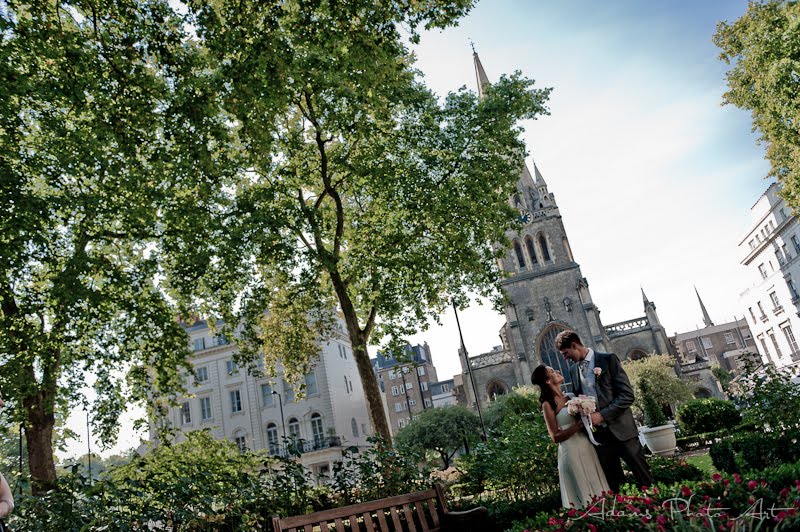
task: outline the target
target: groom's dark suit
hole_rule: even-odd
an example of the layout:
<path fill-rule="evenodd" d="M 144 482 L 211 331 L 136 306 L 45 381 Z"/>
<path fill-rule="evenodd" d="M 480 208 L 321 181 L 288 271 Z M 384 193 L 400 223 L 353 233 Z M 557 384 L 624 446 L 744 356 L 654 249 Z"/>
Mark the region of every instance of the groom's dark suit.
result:
<path fill-rule="evenodd" d="M 640 487 L 653 485 L 653 479 L 644 457 L 644 453 L 638 438 L 638 430 L 630 409 L 634 399 L 634 392 L 616 354 L 594 352 L 593 367 L 600 369 L 599 375 L 594 371 L 595 387 L 597 398 L 597 409 L 604 418 L 604 426 L 598 427 L 594 437 L 601 445 L 595 448 L 611 489 L 617 493 L 624 480 L 620 459 L 624 460 L 633 473 Z M 569 368 L 575 392 L 579 394 L 584 393 L 578 364 L 574 364 Z"/>

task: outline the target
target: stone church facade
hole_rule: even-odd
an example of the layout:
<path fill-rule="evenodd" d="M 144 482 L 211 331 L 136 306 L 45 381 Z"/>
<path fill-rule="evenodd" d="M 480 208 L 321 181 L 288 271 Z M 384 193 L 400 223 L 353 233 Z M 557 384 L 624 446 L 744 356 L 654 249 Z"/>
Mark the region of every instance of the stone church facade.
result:
<path fill-rule="evenodd" d="M 472 404 L 477 396 L 483 406 L 496 396 L 510 392 L 513 387 L 529 383 L 532 371 L 541 363 L 559 369 L 566 378 L 567 389 L 571 387 L 567 363 L 554 346 L 554 337 L 565 328 L 575 330 L 587 346 L 599 351 L 616 353 L 622 360 L 638 358 L 650 353 L 668 354 L 673 351 L 665 331 L 659 320 L 655 306 L 642 291 L 644 316 L 605 326 L 589 291 L 589 285 L 573 255 L 554 194 L 550 190 L 535 163 L 532 174 L 526 164 L 517 184 L 517 192 L 509 201 L 519 212 L 523 226 L 521 230 L 507 232 L 511 245 L 499 266 L 509 274 L 502 284 L 510 302 L 505 309 L 506 321 L 500 331 L 501 344 L 490 352 L 468 357 L 460 353 L 466 396 Z M 488 80 L 477 54 L 473 54 L 480 95 Z M 472 390 L 473 381 L 477 394 Z"/>

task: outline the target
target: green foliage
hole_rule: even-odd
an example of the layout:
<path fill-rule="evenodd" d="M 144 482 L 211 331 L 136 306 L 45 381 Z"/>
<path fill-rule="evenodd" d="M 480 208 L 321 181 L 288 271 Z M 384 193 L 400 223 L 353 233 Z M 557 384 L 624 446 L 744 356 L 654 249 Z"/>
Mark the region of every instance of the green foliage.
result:
<path fill-rule="evenodd" d="M 783 185 L 782 193 L 791 207 L 800 208 L 800 101 L 797 96 L 798 73 L 800 69 L 800 27 L 797 23 L 800 12 L 800 5 L 796 1 L 776 0 L 749 1 L 747 12 L 734 23 L 719 23 L 713 42 L 721 49 L 721 59 L 731 66 L 727 76 L 729 90 L 724 96 L 724 101 L 751 112 L 754 130 L 758 131 L 760 142 L 766 145 L 767 157 L 771 163 L 770 175 L 780 180 Z"/>
<path fill-rule="evenodd" d="M 354 504 L 401 494 L 428 489 L 428 475 L 426 470 L 418 466 L 420 459 L 419 455 L 395 451 L 389 448 L 381 438 L 377 436 L 369 439 L 372 447 L 365 449 L 350 447 L 344 450 L 342 460 L 335 463 L 330 485 L 340 505 Z"/>
<path fill-rule="evenodd" d="M 480 501 L 480 505 L 487 508 L 489 516 L 489 521 L 493 526 L 492 530 L 502 531 L 509 530 L 517 522 L 524 519 L 528 516 L 543 512 L 548 513 L 557 511 L 561 506 L 561 498 L 560 491 L 556 485 L 554 489 L 541 495 L 536 495 L 523 500 L 513 501 L 501 498 L 493 498 Z M 459 511 L 468 510 L 475 507 L 474 499 L 462 499 L 449 502 L 449 508 L 453 511 Z M 521 532 L 524 528 L 513 528 Z"/>
<path fill-rule="evenodd" d="M 525 414 L 520 416 L 511 415 L 501 424 L 500 434 L 477 446 L 472 454 L 462 457 L 458 462 L 459 467 L 465 471 L 465 481 L 472 491 L 494 490 L 502 493 L 508 500 L 521 500 L 548 493 L 553 485 L 558 485 L 557 460 L 557 445 L 551 441 L 542 414 Z"/>
<path fill-rule="evenodd" d="M 748 471 L 756 471 L 779 464 L 794 463 L 800 460 L 800 431 L 794 430 L 782 433 L 778 432 L 761 433 L 757 432 L 736 434 L 713 445 L 710 450 L 714 466 L 721 471 L 731 472 Z"/>
<path fill-rule="evenodd" d="M 663 406 L 656 401 L 656 393 L 648 377 L 642 376 L 638 383 L 642 403 L 644 422 L 645 426 L 652 427 L 658 427 L 666 424 L 667 420 L 663 410 Z"/>
<path fill-rule="evenodd" d="M 713 432 L 723 429 L 729 429 L 738 426 L 741 422 L 741 415 L 732 401 L 712 398 L 690 400 L 678 407 L 677 416 L 682 435 L 691 435 L 708 432 Z"/>
<path fill-rule="evenodd" d="M 744 422 L 753 426 L 757 430 L 780 430 L 789 429 L 800 426 L 800 386 L 793 384 L 791 380 L 793 374 L 787 370 L 777 369 L 771 365 L 759 367 L 748 361 L 738 381 L 732 383 L 732 390 L 733 400 L 741 411 Z"/>
<path fill-rule="evenodd" d="M 480 439 L 480 422 L 478 416 L 473 412 L 462 406 L 446 406 L 448 407 L 427 409 L 416 417 L 396 435 L 395 442 L 399 450 L 408 450 L 419 455 L 424 456 L 428 450 L 437 453 L 442 462 L 442 471 L 450 466 L 450 462 L 455 453 L 462 448 L 471 446 Z"/>
<path fill-rule="evenodd" d="M 689 463 L 684 459 L 669 457 L 663 457 L 649 456 L 647 460 L 656 483 L 670 485 L 680 482 L 701 480 L 704 476 L 704 472 L 697 467 Z"/>
<path fill-rule="evenodd" d="M 727 369 L 717 364 L 711 367 L 712 374 L 720 383 L 722 389 L 726 394 L 729 393 L 729 386 L 733 376 Z"/>
<path fill-rule="evenodd" d="M 623 362 L 623 367 L 634 389 L 636 397 L 633 407 L 644 415 L 645 409 L 645 398 L 650 396 L 657 405 L 668 405 L 673 406 L 692 397 L 692 389 L 687 383 L 678 377 L 674 370 L 675 360 L 667 355 L 650 355 L 637 360 L 627 360 Z M 645 379 L 647 383 L 648 394 L 643 393 L 641 383 Z M 655 409 L 651 405 L 651 413 L 656 416 Z M 647 423 L 650 426 L 658 426 Z"/>
<path fill-rule="evenodd" d="M 709 450 L 713 465 L 717 470 L 730 473 L 737 472 L 739 469 L 736 462 L 736 455 L 731 439 L 726 439 L 712 445 Z"/>
<path fill-rule="evenodd" d="M 487 429 L 492 432 L 498 432 L 504 420 L 511 415 L 515 415 L 532 414 L 541 412 L 541 407 L 538 400 L 539 394 L 537 389 L 530 385 L 525 385 L 516 388 L 510 393 L 498 397 L 484 410 L 483 415 L 484 422 Z"/>

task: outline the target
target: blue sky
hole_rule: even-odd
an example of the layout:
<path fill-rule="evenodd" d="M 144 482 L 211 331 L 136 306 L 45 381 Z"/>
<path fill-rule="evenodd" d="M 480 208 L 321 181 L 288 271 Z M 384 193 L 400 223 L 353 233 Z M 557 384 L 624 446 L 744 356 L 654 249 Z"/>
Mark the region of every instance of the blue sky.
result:
<path fill-rule="evenodd" d="M 703 322 L 693 288 L 696 284 L 714 322 L 721 323 L 743 315 L 737 296 L 750 284 L 736 245 L 750 223 L 749 208 L 766 188 L 768 165 L 752 131 L 749 113 L 721 104 L 727 69 L 711 39 L 720 20 L 734 21 L 746 11 L 745 1 L 593 1 L 565 0 L 560 2 L 485 0 L 457 28 L 425 33 L 415 51 L 427 83 L 440 94 L 476 84 L 469 42 L 473 41 L 490 81 L 518 69 L 536 80 L 538 86 L 553 87 L 549 116 L 525 124 L 529 166 L 534 159 L 560 207 L 571 246 L 606 325 L 643 315 L 640 286 L 655 303 L 668 334 L 690 330 Z M 456 357 L 457 335 L 451 315 L 444 315 L 442 324 L 412 338 L 430 343 L 440 379 L 461 371 Z M 469 354 L 477 354 L 499 344 L 498 331 L 503 319 L 478 305 L 461 316 Z"/>
<path fill-rule="evenodd" d="M 703 322 L 693 286 L 698 289 L 712 318 L 719 323 L 744 315 L 737 295 L 750 285 L 736 245 L 750 224 L 749 209 L 768 184 L 763 178 L 769 168 L 752 134 L 749 114 L 721 104 L 726 70 L 711 39 L 719 20 L 735 21 L 747 8 L 742 0 L 711 1 L 583 0 L 533 1 L 485 0 L 456 28 L 422 34 L 422 43 L 414 48 L 427 84 L 441 95 L 464 86 L 476 88 L 470 40 L 474 42 L 490 80 L 517 69 L 554 90 L 550 103 L 551 116 L 525 124 L 527 147 L 556 197 L 573 250 L 606 325 L 643 315 L 640 286 L 657 306 L 660 317 L 669 334 L 688 330 Z M 441 380 L 459 372 L 457 331 L 451 312 L 441 317 L 443 323 L 411 338 L 415 342 L 429 341 Z M 498 334 L 503 318 L 478 305 L 460 314 L 467 348 L 473 356 L 499 344 Z M 124 441 L 115 450 L 136 445 L 129 414 L 122 424 Z M 85 442 L 73 441 L 65 454 L 73 455 L 85 452 Z M 79 433 L 86 433 L 81 412 L 72 427 Z"/>

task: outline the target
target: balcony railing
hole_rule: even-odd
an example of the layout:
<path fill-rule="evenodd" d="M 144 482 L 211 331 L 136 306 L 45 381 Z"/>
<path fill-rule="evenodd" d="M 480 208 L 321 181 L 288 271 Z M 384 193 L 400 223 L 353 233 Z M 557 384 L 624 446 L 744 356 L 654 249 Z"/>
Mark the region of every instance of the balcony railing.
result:
<path fill-rule="evenodd" d="M 270 455 L 286 457 L 298 454 L 303 454 L 320 450 L 342 446 L 342 439 L 338 436 L 327 436 L 307 441 L 301 439 L 286 445 L 269 444 L 267 450 Z"/>

